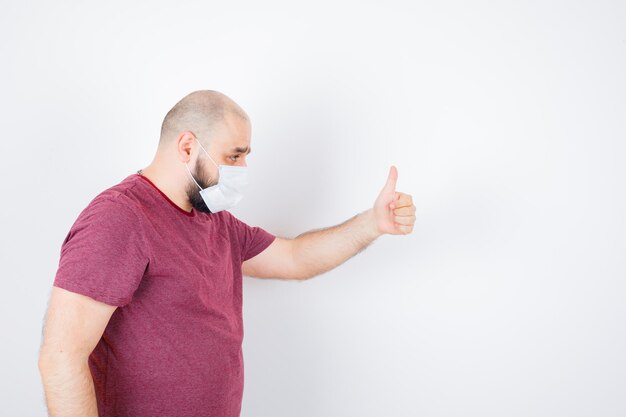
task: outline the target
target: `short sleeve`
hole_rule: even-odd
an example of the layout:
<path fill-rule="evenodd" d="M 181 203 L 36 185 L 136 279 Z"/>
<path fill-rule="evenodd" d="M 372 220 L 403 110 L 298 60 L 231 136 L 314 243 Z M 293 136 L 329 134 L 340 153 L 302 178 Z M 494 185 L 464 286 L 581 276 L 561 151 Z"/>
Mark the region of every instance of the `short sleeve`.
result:
<path fill-rule="evenodd" d="M 224 211 L 229 218 L 238 237 L 239 244 L 241 249 L 241 260 L 243 262 L 257 255 L 267 248 L 275 239 L 275 235 L 258 226 L 250 226 L 227 211 Z"/>
<path fill-rule="evenodd" d="M 85 295 L 102 302 L 120 307 L 129 303 L 143 276 L 149 261 L 139 218 L 132 208 L 116 198 L 100 198 L 96 197 L 79 215 L 62 244 L 58 269 L 56 273 L 53 285 L 74 292 Z"/>

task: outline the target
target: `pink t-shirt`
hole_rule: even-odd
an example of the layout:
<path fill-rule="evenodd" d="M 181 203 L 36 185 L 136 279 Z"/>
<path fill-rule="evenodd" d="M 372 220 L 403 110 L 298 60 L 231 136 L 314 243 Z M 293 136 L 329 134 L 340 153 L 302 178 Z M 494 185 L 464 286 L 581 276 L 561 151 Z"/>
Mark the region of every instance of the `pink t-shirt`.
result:
<path fill-rule="evenodd" d="M 131 174 L 122 181 L 97 195 L 79 215 L 62 244 L 59 265 L 53 285 L 117 306 L 96 347 L 89 357 L 89 365 L 94 382 L 100 417 L 235 417 L 240 415 L 244 381 L 242 348 L 243 334 L 242 309 L 242 262 L 260 253 L 274 241 L 275 236 L 261 228 L 249 226 L 226 211 L 215 213 L 187 212 L 176 205 L 143 175 Z"/>

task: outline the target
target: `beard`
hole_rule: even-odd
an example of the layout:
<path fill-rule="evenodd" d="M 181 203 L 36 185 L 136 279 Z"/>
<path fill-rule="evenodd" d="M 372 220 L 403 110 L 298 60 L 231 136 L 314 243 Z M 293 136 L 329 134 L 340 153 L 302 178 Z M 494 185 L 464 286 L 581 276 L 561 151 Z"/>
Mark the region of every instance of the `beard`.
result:
<path fill-rule="evenodd" d="M 202 198 L 202 197 L 196 184 L 190 179 L 185 191 L 187 196 L 193 208 L 199 212 L 212 213 Z M 217 184 L 218 180 L 205 179 L 201 173 L 206 171 L 204 165 L 200 159 L 197 160 L 194 168 L 190 170 L 197 183 L 204 189 Z"/>

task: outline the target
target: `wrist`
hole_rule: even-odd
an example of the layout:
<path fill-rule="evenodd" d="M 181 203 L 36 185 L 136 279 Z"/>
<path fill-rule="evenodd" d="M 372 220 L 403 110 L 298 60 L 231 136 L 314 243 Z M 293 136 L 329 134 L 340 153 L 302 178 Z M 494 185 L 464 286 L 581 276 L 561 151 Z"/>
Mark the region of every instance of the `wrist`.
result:
<path fill-rule="evenodd" d="M 373 209 L 374 208 L 370 208 L 361 213 L 364 219 L 364 226 L 366 230 L 368 236 L 373 240 L 379 237 L 384 234 L 384 233 L 379 230 L 375 215 Z"/>

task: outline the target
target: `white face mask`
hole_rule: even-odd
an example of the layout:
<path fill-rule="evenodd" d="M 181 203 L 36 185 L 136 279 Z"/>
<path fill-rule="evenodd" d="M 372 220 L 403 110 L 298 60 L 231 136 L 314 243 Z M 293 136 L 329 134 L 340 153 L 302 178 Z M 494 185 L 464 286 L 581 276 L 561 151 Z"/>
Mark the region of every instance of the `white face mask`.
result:
<path fill-rule="evenodd" d="M 196 138 L 201 148 L 218 168 L 219 172 L 219 176 L 218 183 L 202 190 L 202 188 L 193 177 L 186 162 L 186 167 L 192 179 L 196 184 L 200 190 L 200 194 L 205 203 L 212 213 L 214 213 L 234 207 L 243 197 L 241 189 L 248 184 L 247 167 L 223 165 L 218 165 L 214 161 Z"/>

